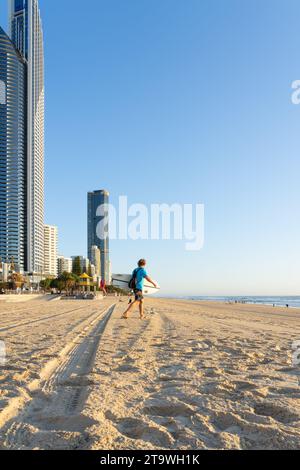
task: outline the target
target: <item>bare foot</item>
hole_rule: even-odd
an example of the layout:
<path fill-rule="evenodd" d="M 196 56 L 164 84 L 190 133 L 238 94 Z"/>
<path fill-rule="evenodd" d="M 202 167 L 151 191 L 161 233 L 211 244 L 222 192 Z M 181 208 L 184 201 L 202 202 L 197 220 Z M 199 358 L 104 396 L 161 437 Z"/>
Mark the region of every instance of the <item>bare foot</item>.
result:
<path fill-rule="evenodd" d="M 127 315 L 126 315 L 122 315 L 121 319 L 126 319 L 127 321 L 128 317 Z"/>

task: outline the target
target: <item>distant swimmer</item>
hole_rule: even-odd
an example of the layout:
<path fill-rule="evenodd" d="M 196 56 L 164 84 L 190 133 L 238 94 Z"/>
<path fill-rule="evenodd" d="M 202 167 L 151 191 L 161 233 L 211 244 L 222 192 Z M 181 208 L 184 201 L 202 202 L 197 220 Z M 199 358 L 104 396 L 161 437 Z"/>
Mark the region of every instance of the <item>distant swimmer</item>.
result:
<path fill-rule="evenodd" d="M 150 283 L 156 288 L 157 286 L 155 282 L 149 277 L 145 269 L 146 263 L 146 259 L 141 259 L 138 263 L 138 268 L 135 269 L 132 274 L 132 278 L 129 283 L 129 287 L 133 290 L 135 295 L 135 299 L 129 306 L 122 316 L 123 319 L 128 319 L 128 314 L 134 306 L 135 304 L 139 303 L 140 319 L 144 319 L 144 298 L 143 294 L 144 282 L 145 279 Z"/>

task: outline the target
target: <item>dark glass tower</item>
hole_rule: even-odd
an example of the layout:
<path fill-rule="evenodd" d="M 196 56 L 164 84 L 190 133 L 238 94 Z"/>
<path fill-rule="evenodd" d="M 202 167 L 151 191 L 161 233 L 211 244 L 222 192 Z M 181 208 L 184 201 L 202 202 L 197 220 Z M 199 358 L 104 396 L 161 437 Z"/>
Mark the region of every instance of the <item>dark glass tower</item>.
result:
<path fill-rule="evenodd" d="M 92 246 L 97 246 L 101 252 L 101 274 L 102 278 L 106 283 L 110 283 L 110 270 L 109 247 L 108 222 L 103 228 L 103 230 L 100 229 L 101 223 L 104 219 L 104 216 L 99 215 L 99 207 L 104 206 L 108 206 L 109 202 L 109 193 L 104 190 L 93 191 L 88 193 L 88 257 L 91 261 L 92 255 Z"/>
<path fill-rule="evenodd" d="M 13 262 L 16 268 L 22 272 L 26 268 L 27 260 L 27 225 L 26 221 L 27 205 L 27 130 L 26 126 L 27 106 L 26 62 L 0 26 L 0 256 L 2 261 L 8 263 Z"/>

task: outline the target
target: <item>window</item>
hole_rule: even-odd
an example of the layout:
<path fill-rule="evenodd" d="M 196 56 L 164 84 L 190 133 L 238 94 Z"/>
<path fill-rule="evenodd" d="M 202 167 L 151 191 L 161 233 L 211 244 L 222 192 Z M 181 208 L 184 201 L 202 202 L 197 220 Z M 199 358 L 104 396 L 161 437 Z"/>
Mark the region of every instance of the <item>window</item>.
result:
<path fill-rule="evenodd" d="M 6 105 L 6 86 L 4 82 L 0 80 L 0 104 L 2 105 Z"/>
<path fill-rule="evenodd" d="M 15 0 L 15 11 L 17 12 L 21 10 L 23 10 L 24 6 L 24 0 Z"/>

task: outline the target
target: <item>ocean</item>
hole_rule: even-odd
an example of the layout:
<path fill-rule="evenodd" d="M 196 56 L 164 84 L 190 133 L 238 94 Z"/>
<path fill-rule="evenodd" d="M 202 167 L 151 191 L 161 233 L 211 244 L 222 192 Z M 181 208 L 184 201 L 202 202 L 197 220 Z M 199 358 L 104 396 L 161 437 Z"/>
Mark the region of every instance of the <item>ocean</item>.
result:
<path fill-rule="evenodd" d="M 234 302 L 236 301 L 244 303 L 253 304 L 271 305 L 280 306 L 284 306 L 288 305 L 292 308 L 300 308 L 300 296 L 235 296 L 237 297 L 229 296 L 186 296 L 181 299 L 205 301 Z"/>

